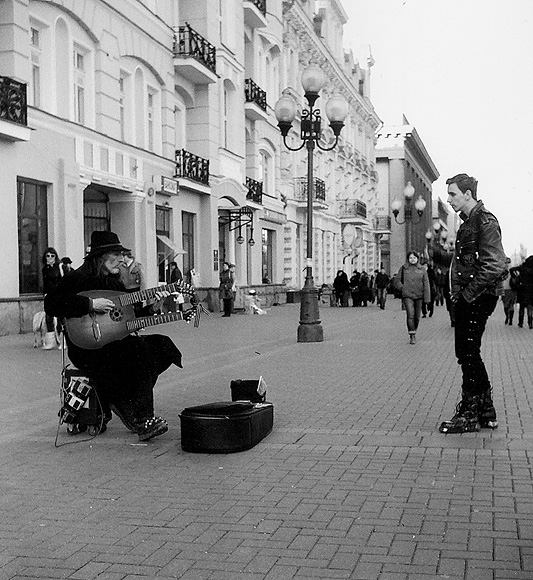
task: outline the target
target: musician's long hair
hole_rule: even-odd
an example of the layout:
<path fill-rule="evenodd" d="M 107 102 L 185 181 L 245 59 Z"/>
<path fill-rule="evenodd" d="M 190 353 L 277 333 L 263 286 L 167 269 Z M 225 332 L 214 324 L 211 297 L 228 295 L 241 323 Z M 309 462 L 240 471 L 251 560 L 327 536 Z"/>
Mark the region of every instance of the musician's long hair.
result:
<path fill-rule="evenodd" d="M 109 273 L 104 267 L 107 254 L 101 254 L 103 255 L 86 257 L 83 264 L 80 269 L 84 270 L 87 275 L 98 278 L 106 278 L 111 283 L 110 286 L 115 286 L 115 280 L 120 287 L 120 275 Z"/>

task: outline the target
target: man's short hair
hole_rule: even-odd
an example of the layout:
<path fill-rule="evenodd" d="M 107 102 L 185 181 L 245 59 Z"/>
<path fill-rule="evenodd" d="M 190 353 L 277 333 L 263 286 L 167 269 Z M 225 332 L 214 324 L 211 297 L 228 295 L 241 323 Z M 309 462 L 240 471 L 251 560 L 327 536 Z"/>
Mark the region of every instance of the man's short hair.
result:
<path fill-rule="evenodd" d="M 445 184 L 448 185 L 455 183 L 462 193 L 464 193 L 468 190 L 470 190 L 474 200 L 477 200 L 477 185 L 478 183 L 476 179 L 464 173 L 461 173 L 447 179 Z"/>

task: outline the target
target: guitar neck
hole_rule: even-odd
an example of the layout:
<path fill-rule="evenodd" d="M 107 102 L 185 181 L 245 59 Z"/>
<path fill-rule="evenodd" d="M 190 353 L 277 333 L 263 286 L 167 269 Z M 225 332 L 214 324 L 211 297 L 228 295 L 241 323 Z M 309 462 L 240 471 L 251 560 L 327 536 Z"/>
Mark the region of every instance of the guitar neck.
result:
<path fill-rule="evenodd" d="M 164 291 L 181 293 L 190 296 L 194 295 L 193 288 L 188 284 L 181 281 L 148 289 L 130 293 L 120 294 L 119 301 L 122 306 L 130 305 L 147 300 L 155 298 L 157 292 L 161 292 Z"/>
<path fill-rule="evenodd" d="M 176 312 L 174 313 L 170 313 L 164 314 L 145 317 L 141 317 L 128 321 L 126 325 L 129 332 L 135 331 L 144 328 L 157 325 L 180 320 L 186 320 L 189 318 L 182 312 Z"/>

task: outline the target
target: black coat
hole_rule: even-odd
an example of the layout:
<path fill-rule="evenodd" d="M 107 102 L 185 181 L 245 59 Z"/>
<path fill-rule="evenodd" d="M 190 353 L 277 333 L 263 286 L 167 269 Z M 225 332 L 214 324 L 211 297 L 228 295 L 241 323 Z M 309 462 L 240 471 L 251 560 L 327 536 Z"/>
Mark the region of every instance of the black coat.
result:
<path fill-rule="evenodd" d="M 73 364 L 79 368 L 90 372 L 95 379 L 99 395 L 125 412 L 133 414 L 135 419 L 140 420 L 153 415 L 153 388 L 159 375 L 173 364 L 181 367 L 181 353 L 169 337 L 156 334 L 148 335 L 131 335 L 94 350 L 80 348 L 71 342 L 67 334 L 68 355 Z M 45 310 L 47 314 L 61 318 L 70 318 L 81 317 L 89 313 L 91 301 L 87 296 L 79 296 L 79 292 L 93 290 L 112 290 L 122 292 L 126 290 L 117 275 L 97 276 L 92 273 L 87 263 L 62 278 L 57 288 L 49 293 L 45 299 Z M 147 314 L 146 309 L 142 314 Z"/>

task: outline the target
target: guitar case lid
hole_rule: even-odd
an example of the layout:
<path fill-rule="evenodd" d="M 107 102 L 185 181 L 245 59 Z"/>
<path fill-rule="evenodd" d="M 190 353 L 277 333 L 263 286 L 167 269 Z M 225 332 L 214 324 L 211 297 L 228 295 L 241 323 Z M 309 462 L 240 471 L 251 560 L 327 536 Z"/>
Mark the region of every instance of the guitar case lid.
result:
<path fill-rule="evenodd" d="M 237 402 L 216 402 L 185 408 L 181 414 L 185 416 L 197 416 L 201 415 L 206 416 L 230 416 L 237 415 L 244 412 L 252 410 L 254 406 L 250 401 L 239 401 Z"/>

